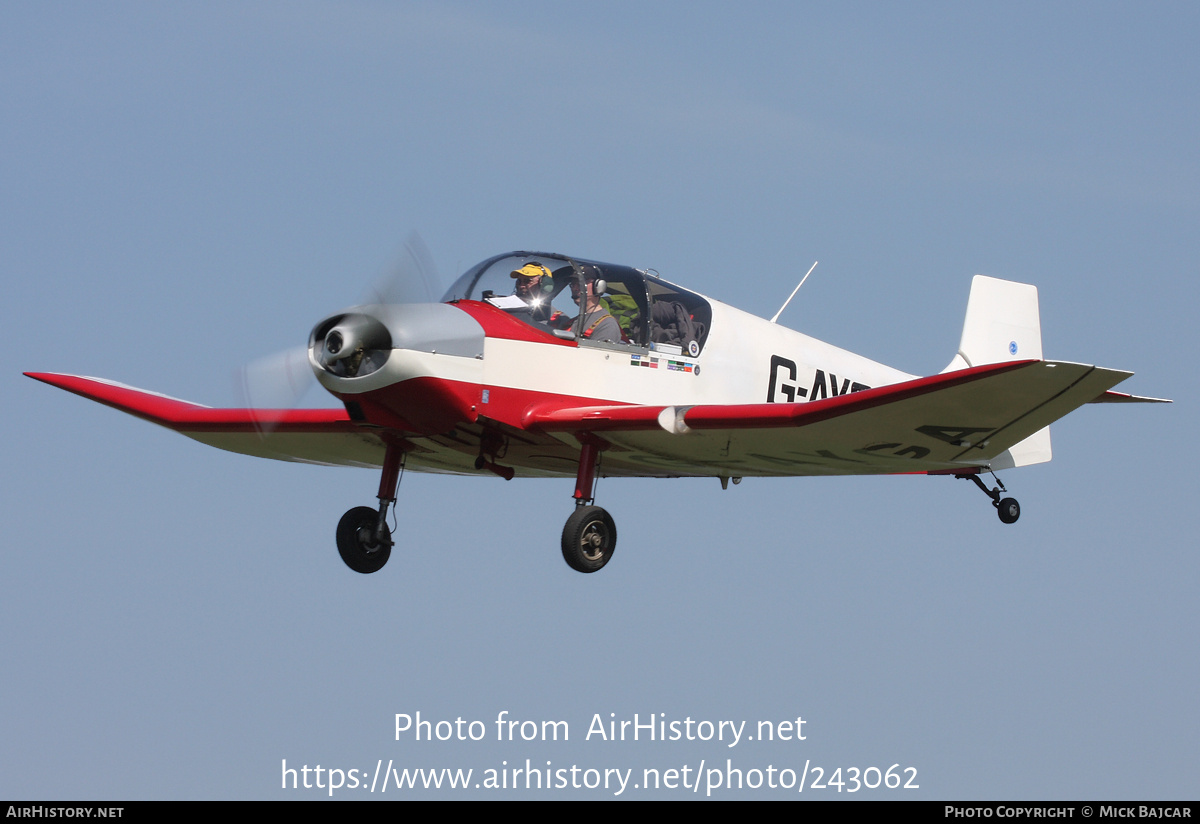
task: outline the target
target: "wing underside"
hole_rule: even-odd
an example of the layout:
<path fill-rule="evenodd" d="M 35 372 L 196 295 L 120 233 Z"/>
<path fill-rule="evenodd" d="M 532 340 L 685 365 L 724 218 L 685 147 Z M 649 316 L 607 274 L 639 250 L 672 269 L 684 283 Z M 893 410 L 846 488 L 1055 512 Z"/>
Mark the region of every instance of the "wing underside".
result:
<path fill-rule="evenodd" d="M 599 408 L 537 412 L 529 423 L 556 432 L 592 431 L 613 445 L 603 457 L 610 469 L 617 463 L 675 469 L 675 474 L 764 476 L 882 474 L 966 471 L 988 467 L 1010 449 L 1074 409 L 1097 398 L 1132 373 L 1064 362 L 1027 361 L 983 366 L 808 403 L 678 407 Z"/>
<path fill-rule="evenodd" d="M 25 373 L 31 377 L 167 428 L 211 446 L 252 456 L 325 465 L 376 466 L 382 463 L 384 443 L 378 436 L 351 421 L 344 409 L 308 410 L 216 409 L 98 378 L 46 373 Z"/>
<path fill-rule="evenodd" d="M 1024 361 L 975 367 L 812 402 L 678 407 L 619 405 L 584 407 L 545 406 L 529 409 L 519 427 L 484 421 L 434 438 L 392 432 L 351 419 L 344 409 L 310 410 L 214 409 L 100 379 L 43 373 L 27 375 L 147 420 L 214 447 L 254 456 L 327 465 L 375 467 L 383 462 L 386 437 L 404 437 L 411 470 L 473 474 L 485 425 L 507 430 L 504 462 L 525 477 L 575 477 L 580 436 L 590 433 L 606 443 L 599 472 L 605 476 L 790 476 L 950 472 L 1013 465 L 1007 451 L 1081 405 L 1113 395 L 1107 391 L 1132 373 L 1062 362 Z"/>

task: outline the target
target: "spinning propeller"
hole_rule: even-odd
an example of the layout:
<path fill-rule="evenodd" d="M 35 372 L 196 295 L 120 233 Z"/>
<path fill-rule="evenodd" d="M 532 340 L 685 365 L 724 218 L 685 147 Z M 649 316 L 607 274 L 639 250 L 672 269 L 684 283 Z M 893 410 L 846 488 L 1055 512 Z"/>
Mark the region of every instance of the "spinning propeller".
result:
<path fill-rule="evenodd" d="M 315 348 L 313 354 L 323 366 L 340 375 L 356 375 L 365 361 L 370 362 L 371 352 L 390 348 L 390 335 L 379 322 L 365 315 L 348 313 L 338 320 L 332 328 L 316 330 L 308 345 L 294 347 L 254 360 L 237 371 L 235 379 L 239 398 L 245 408 L 262 411 L 260 431 L 266 436 L 272 429 L 265 411 L 296 408 L 316 382 L 309 359 L 310 346 Z M 430 252 L 419 234 L 411 232 L 406 240 L 398 262 L 366 291 L 362 304 L 434 303 L 440 298 L 440 280 Z"/>

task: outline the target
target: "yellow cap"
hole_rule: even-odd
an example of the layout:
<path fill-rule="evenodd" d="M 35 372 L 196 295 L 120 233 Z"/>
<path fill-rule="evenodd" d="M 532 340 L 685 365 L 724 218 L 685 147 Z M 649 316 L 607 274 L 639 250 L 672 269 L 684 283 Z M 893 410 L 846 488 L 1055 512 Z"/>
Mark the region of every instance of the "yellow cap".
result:
<path fill-rule="evenodd" d="M 539 263 L 533 262 L 529 262 L 519 269 L 512 271 L 510 275 L 511 278 L 526 277 L 534 277 L 545 276 L 550 277 L 551 273 L 546 267 Z"/>

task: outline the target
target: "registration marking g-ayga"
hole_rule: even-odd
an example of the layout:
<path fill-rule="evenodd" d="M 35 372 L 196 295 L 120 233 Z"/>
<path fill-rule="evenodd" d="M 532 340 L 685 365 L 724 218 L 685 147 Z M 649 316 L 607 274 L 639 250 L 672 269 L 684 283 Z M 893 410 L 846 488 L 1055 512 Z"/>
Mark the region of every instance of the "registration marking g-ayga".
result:
<path fill-rule="evenodd" d="M 842 379 L 839 390 L 838 376 L 831 371 L 827 379 L 826 370 L 818 368 L 812 370 L 813 377 L 809 380 L 796 380 L 799 373 L 797 362 L 778 355 L 772 355 L 770 359 L 770 376 L 767 394 L 767 403 L 813 401 L 865 390 L 872 387 L 847 377 Z"/>

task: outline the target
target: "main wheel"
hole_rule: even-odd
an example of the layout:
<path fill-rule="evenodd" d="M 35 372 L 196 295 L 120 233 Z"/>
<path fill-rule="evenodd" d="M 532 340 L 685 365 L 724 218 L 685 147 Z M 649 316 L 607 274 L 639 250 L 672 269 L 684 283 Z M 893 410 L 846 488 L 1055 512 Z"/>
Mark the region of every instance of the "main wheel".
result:
<path fill-rule="evenodd" d="M 999 519 L 1006 524 L 1011 524 L 1016 522 L 1020 515 L 1020 506 L 1016 499 L 1010 497 L 1000 500 L 997 505 Z"/>
<path fill-rule="evenodd" d="M 370 507 L 355 507 L 346 512 L 339 522 L 336 534 L 338 550 L 343 561 L 354 571 L 366 574 L 375 572 L 382 568 L 389 559 L 391 550 L 390 531 L 384 526 L 386 542 L 377 542 L 375 536 L 375 529 L 379 516 L 378 511 Z"/>
<path fill-rule="evenodd" d="M 571 568 L 584 573 L 592 573 L 604 567 L 611 558 L 615 548 L 617 534 L 614 521 L 605 509 L 595 506 L 577 507 L 564 526 L 562 537 L 562 551 L 564 559 Z"/>

